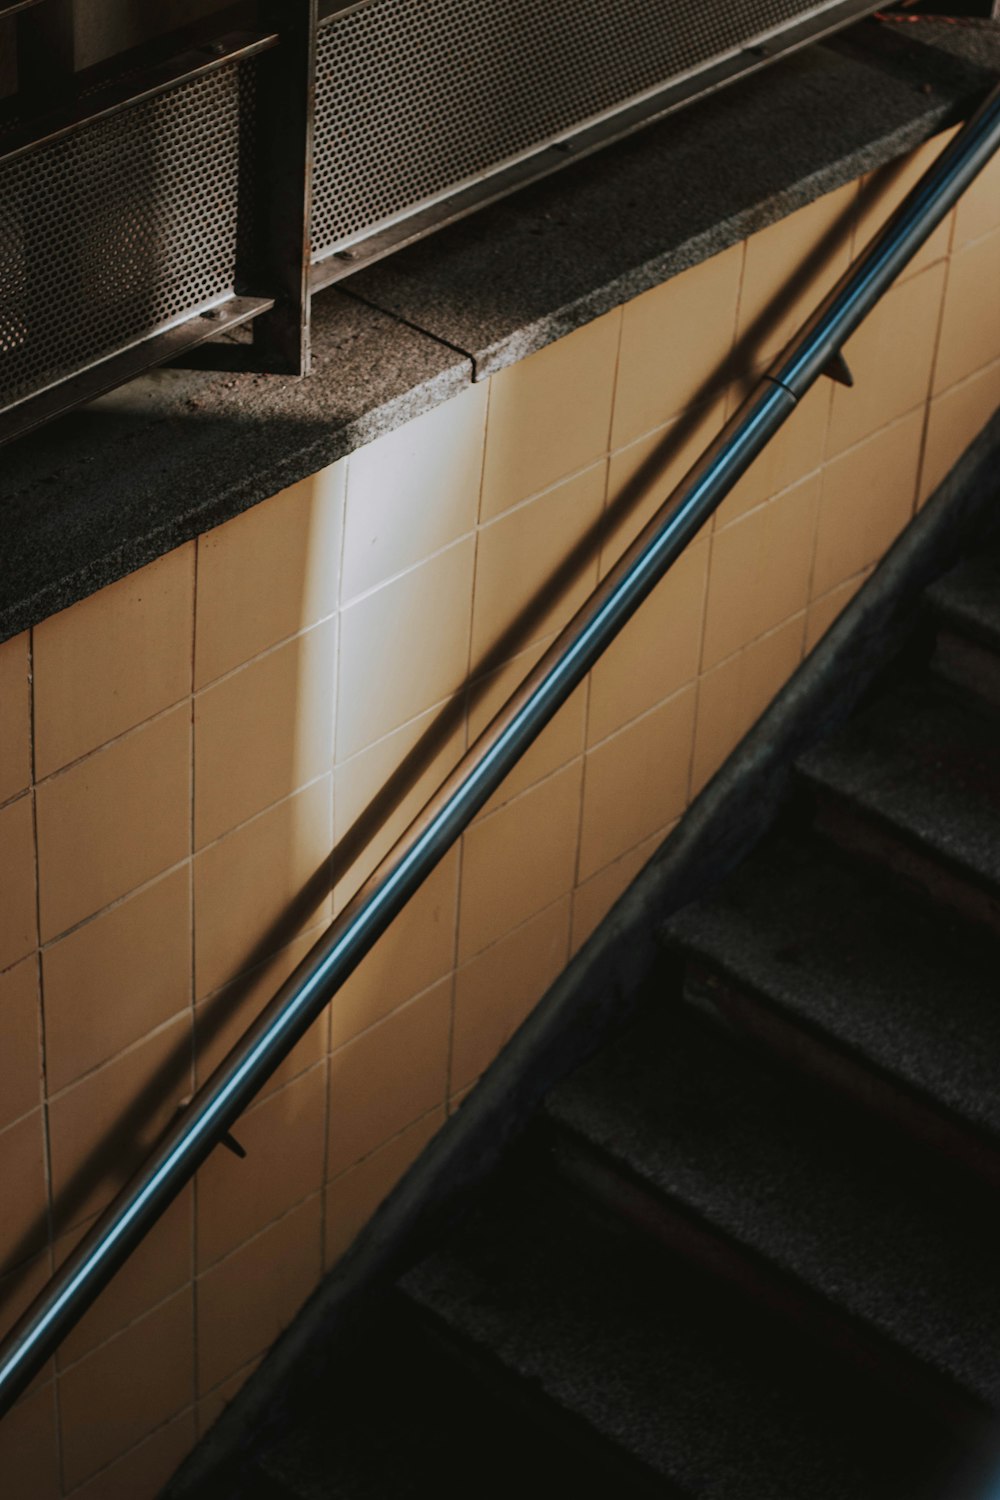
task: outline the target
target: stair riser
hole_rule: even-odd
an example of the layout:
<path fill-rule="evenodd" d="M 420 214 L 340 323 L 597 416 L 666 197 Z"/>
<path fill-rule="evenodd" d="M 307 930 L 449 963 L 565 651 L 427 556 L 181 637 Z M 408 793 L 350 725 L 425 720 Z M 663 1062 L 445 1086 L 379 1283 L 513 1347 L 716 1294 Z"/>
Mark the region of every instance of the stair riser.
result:
<path fill-rule="evenodd" d="M 891 872 L 912 894 L 950 911 L 996 937 L 1000 937 L 1000 892 L 983 886 L 961 869 L 947 864 L 939 857 L 910 843 L 896 829 L 826 789 L 814 786 L 811 791 L 810 821 L 815 831 L 848 853 Z"/>
<path fill-rule="evenodd" d="M 665 1274 L 669 1275 L 669 1256 L 678 1256 L 746 1295 L 751 1301 L 784 1320 L 824 1351 L 841 1359 L 867 1379 L 873 1379 L 890 1394 L 909 1402 L 927 1418 L 943 1425 L 966 1441 L 977 1446 L 991 1431 L 992 1418 L 979 1401 L 893 1345 L 867 1325 L 842 1312 L 783 1269 L 639 1179 L 597 1147 L 565 1127 L 548 1122 L 543 1139 L 548 1164 L 560 1178 L 597 1203 L 614 1218 L 629 1223 L 638 1234 L 663 1246 Z"/>
<path fill-rule="evenodd" d="M 1000 711 L 1000 654 L 989 647 L 961 633 L 943 627 L 938 634 L 930 664 L 932 671 L 942 680 Z"/>
<path fill-rule="evenodd" d="M 811 1030 L 768 1000 L 696 958 L 687 963 L 684 979 L 685 1002 L 718 1018 L 761 1045 L 796 1072 L 817 1081 L 861 1108 L 886 1121 L 950 1163 L 958 1164 L 994 1189 L 1000 1190 L 1000 1150 L 942 1110 L 820 1033 Z"/>

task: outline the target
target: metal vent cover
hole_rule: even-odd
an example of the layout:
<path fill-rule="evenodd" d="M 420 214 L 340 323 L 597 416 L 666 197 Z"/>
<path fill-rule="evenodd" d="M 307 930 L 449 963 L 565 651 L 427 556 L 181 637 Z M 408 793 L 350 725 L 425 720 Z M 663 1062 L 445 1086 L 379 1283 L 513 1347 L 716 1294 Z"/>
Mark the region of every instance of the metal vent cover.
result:
<path fill-rule="evenodd" d="M 594 0 L 362 0 L 331 15 L 319 33 L 313 226 L 313 258 L 321 259 L 554 142 L 794 25 L 845 10 L 841 0 Z"/>
<path fill-rule="evenodd" d="M 0 405 L 7 408 L 232 296 L 235 285 L 241 211 L 241 159 L 253 111 L 255 64 L 252 60 L 223 66 L 0 160 Z"/>

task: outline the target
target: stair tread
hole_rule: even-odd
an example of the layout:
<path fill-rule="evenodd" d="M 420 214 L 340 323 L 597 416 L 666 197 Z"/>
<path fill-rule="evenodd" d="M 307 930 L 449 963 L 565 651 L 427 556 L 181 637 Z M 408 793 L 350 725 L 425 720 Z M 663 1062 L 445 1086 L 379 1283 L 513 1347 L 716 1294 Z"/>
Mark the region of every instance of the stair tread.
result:
<path fill-rule="evenodd" d="M 994 538 L 975 555 L 966 559 L 927 589 L 927 600 L 939 618 L 953 628 L 1000 652 L 1000 538 Z"/>
<path fill-rule="evenodd" d="M 667 1001 L 646 1006 L 636 1025 L 557 1089 L 546 1102 L 549 1115 L 580 1134 L 653 1190 L 823 1297 L 834 1308 L 864 1323 L 987 1406 L 1000 1407 L 1000 1226 L 980 1195 L 951 1185 L 918 1150 L 868 1119 L 861 1120 L 692 1011 Z"/>
<path fill-rule="evenodd" d="M 805 753 L 796 766 L 807 781 L 855 804 L 858 808 L 892 825 L 898 834 L 993 890 L 1000 890 L 1000 734 L 996 720 L 927 683 L 903 685 L 872 702 L 835 736 Z"/>
<path fill-rule="evenodd" d="M 793 1018 L 985 1136 L 1000 1141 L 1000 1091 L 997 1087 L 997 1060 L 1000 1056 L 1000 991 L 995 948 L 971 934 L 946 912 L 916 910 L 877 870 L 849 864 L 821 842 L 772 835 L 712 896 L 675 914 L 664 927 L 664 934 Z"/>
<path fill-rule="evenodd" d="M 941 1461 L 936 1438 L 924 1430 L 915 1436 L 919 1453 L 900 1445 L 891 1402 L 878 1410 L 843 1373 L 807 1360 L 802 1343 L 695 1270 L 660 1254 L 652 1256 L 638 1238 L 582 1202 L 563 1199 L 552 1183 L 520 1182 L 517 1194 L 496 1194 L 441 1248 L 400 1283 L 407 1295 L 451 1329 L 484 1348 L 544 1398 L 575 1414 L 683 1493 L 711 1500 L 847 1500 L 910 1500 L 923 1495 L 959 1496 L 954 1484 L 932 1489 L 928 1479 Z"/>

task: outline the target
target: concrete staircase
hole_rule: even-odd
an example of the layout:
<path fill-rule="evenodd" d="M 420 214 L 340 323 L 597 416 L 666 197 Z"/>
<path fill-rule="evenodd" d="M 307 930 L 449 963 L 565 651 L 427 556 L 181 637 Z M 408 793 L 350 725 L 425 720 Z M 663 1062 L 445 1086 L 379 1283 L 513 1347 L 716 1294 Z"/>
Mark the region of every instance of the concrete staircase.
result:
<path fill-rule="evenodd" d="M 664 924 L 661 962 L 629 1027 L 549 1095 L 539 1118 L 457 1231 L 404 1277 L 279 1439 L 255 1458 L 241 1494 L 273 1500 L 577 1494 L 704 1497 L 709 1500 L 987 1500 L 1000 1474 L 1000 546 L 993 544 L 931 588 L 919 637 L 845 729 L 798 762 L 795 792 L 774 829 L 722 888 Z"/>

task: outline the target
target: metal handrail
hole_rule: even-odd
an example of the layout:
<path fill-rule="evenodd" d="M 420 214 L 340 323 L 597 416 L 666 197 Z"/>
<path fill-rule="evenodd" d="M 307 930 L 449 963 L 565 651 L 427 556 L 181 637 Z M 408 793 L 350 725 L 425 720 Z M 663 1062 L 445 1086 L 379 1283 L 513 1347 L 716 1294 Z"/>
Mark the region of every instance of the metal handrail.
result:
<path fill-rule="evenodd" d="M 734 416 L 563 631 L 358 892 L 199 1091 L 161 1142 L 0 1344 L 0 1414 L 6 1411 L 322 1010 L 651 591 L 821 375 L 846 378 L 841 347 L 1000 145 L 1000 90 L 997 86 L 779 357 Z"/>

